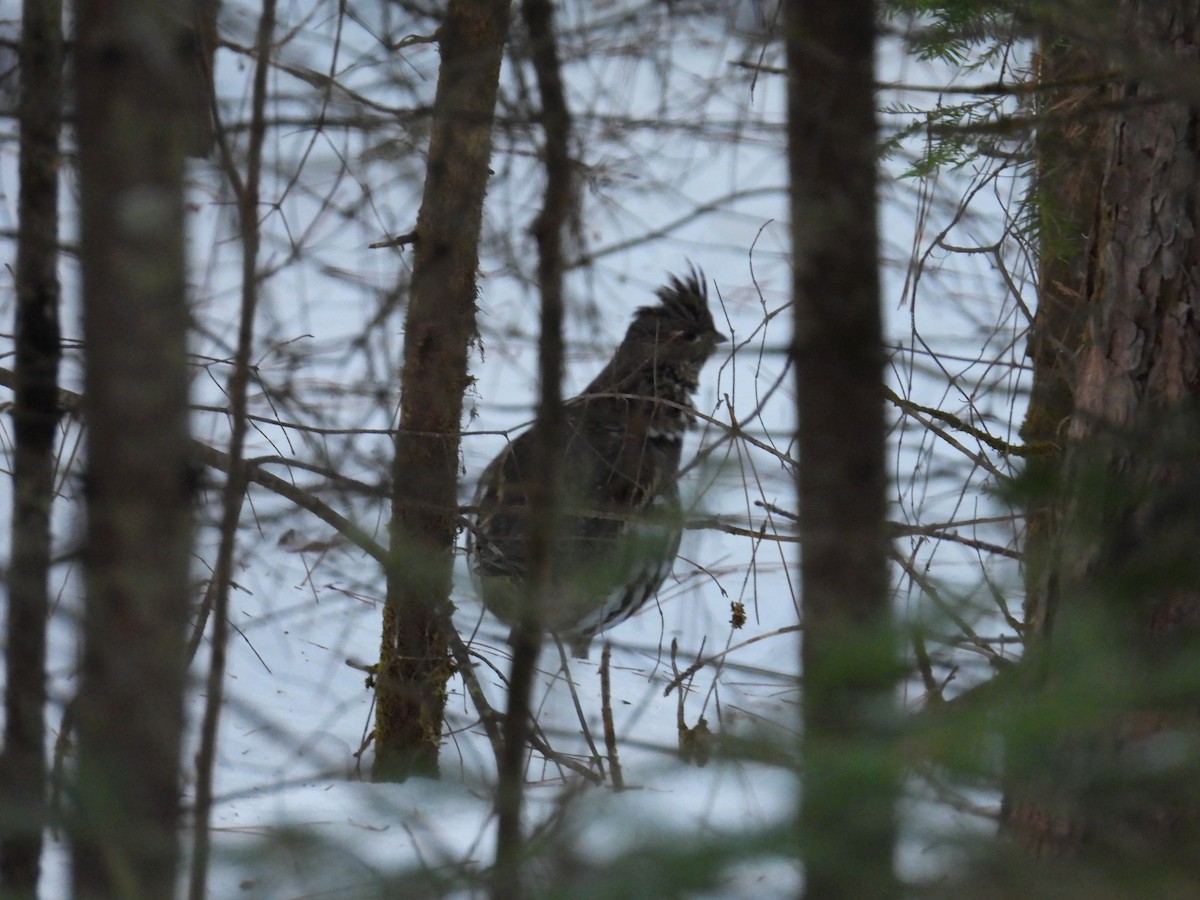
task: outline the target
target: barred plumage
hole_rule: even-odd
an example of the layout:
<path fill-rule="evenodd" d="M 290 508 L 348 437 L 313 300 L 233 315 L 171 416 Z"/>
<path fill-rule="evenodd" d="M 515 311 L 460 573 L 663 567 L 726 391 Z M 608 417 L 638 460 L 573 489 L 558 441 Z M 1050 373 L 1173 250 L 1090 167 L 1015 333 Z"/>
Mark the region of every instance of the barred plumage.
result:
<path fill-rule="evenodd" d="M 682 520 L 677 484 L 683 434 L 694 419 L 692 400 L 703 365 L 726 338 L 713 325 L 703 275 L 694 269 L 686 279 L 673 278 L 657 292 L 660 303 L 640 308 L 610 361 L 582 393 L 563 404 L 566 427 L 561 529 L 554 563 L 552 608 L 546 611 L 545 627 L 568 638 L 577 657 L 586 657 L 591 637 L 633 615 L 655 594 L 669 573 L 680 543 Z M 528 486 L 535 476 L 535 426 L 516 437 L 487 467 L 480 479 L 468 548 L 484 604 L 500 619 L 512 623 L 526 585 L 529 527 Z"/>

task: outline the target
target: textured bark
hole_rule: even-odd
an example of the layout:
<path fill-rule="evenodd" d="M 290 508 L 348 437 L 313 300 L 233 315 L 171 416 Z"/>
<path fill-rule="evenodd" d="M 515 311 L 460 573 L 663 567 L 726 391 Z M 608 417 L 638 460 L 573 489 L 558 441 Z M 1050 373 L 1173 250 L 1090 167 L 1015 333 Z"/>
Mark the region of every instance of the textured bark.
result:
<path fill-rule="evenodd" d="M 84 335 L 86 344 L 84 417 L 88 433 L 86 591 L 78 717 L 78 751 L 72 843 L 75 897 L 172 897 L 178 864 L 179 772 L 185 678 L 184 631 L 189 605 L 192 472 L 188 430 L 183 178 L 191 55 L 181 29 L 190 12 L 187 0 L 80 0 L 75 7 Z"/>
<path fill-rule="evenodd" d="M 1078 360 L 1084 340 L 1088 303 L 1089 251 L 1097 217 L 1107 148 L 1108 122 L 1090 118 L 1071 120 L 1069 113 L 1103 97 L 1105 87 L 1088 81 L 1106 68 L 1106 61 L 1083 41 L 1072 42 L 1053 34 L 1042 36 L 1039 75 L 1043 83 L 1072 85 L 1039 95 L 1039 112 L 1055 116 L 1062 125 L 1039 128 L 1037 139 L 1036 197 L 1040 243 L 1038 306 L 1026 349 L 1034 367 L 1030 398 L 1021 433 L 1026 442 L 1056 447 L 1056 452 L 1030 458 L 1024 477 L 1028 504 L 1024 556 L 1025 567 L 1024 638 L 1028 661 L 1024 675 L 1036 684 L 1038 651 L 1045 640 L 1053 606 L 1058 603 L 1057 538 L 1064 525 L 1063 505 L 1053 486 L 1059 478 L 1068 441 L 1067 432 L 1073 410 Z M 1002 823 L 1005 832 L 1035 855 L 1053 854 L 1063 838 L 1062 825 L 1046 804 L 1047 779 L 1019 764 L 1019 754 L 1013 754 L 1007 774 Z"/>
<path fill-rule="evenodd" d="M 11 563 L 8 575 L 4 750 L 0 763 L 0 790 L 5 814 L 0 832 L 0 876 L 6 896 L 36 896 L 45 815 L 46 765 L 45 755 L 46 645 L 51 559 L 51 507 L 54 493 L 55 441 L 58 427 L 57 382 L 61 355 L 57 266 L 59 137 L 61 119 L 63 47 L 61 3 L 56 0 L 26 0 L 23 7 L 20 59 L 20 183 L 16 289 L 16 386 L 13 413 L 14 449 Z"/>
<path fill-rule="evenodd" d="M 1046 34 L 1041 38 L 1039 81 L 1070 86 L 1047 90 L 1038 96 L 1038 113 L 1055 117 L 1060 124 L 1038 128 L 1035 195 L 1039 242 L 1038 305 L 1026 348 L 1034 369 L 1029 402 L 1020 434 L 1026 443 L 1059 448 L 1058 452 L 1031 457 L 1026 471 L 1032 502 L 1028 510 L 1024 559 L 1026 564 L 1025 639 L 1036 644 L 1045 626 L 1049 547 L 1056 527 L 1054 506 L 1048 487 L 1056 477 L 1067 441 L 1067 429 L 1073 409 L 1076 366 L 1083 340 L 1087 310 L 1089 247 L 1096 220 L 1107 145 L 1107 123 L 1095 118 L 1070 118 L 1106 96 L 1106 87 L 1098 79 L 1106 62 L 1085 44 Z"/>
<path fill-rule="evenodd" d="M 446 683 L 454 671 L 448 647 L 452 555 L 457 533 L 457 480 L 463 395 L 470 382 L 467 372 L 467 349 L 475 334 L 476 273 L 483 201 L 488 181 L 493 119 L 509 8 L 508 0 L 452 0 L 439 33 L 442 61 L 435 100 L 425 189 L 418 220 L 412 291 L 405 321 L 405 357 L 401 374 L 402 395 L 393 471 L 392 541 L 377 682 L 374 780 L 393 781 L 415 775 L 437 776 Z"/>
<path fill-rule="evenodd" d="M 785 5 L 789 78 L 789 155 L 794 258 L 795 331 L 791 354 L 796 373 L 799 423 L 797 433 L 803 609 L 803 792 L 800 819 L 807 897 L 886 897 L 899 895 L 893 871 L 897 778 L 889 752 L 896 656 L 889 614 L 888 549 L 884 520 L 886 503 L 882 336 L 878 274 L 876 167 L 873 64 L 876 8 L 869 0 L 833 4 L 815 0 L 793 0 Z"/>
<path fill-rule="evenodd" d="M 1118 95 L 1129 107 L 1107 130 L 1105 166 L 1089 250 L 1070 270 L 1078 273 L 1085 263 L 1087 318 L 1072 365 L 1061 368 L 1073 400 L 1055 513 L 1042 540 L 1049 549 L 1029 620 L 1036 643 L 1030 660 L 1043 681 L 1043 698 L 1054 711 L 1053 726 L 1010 739 L 1009 778 L 1019 774 L 1022 784 L 1005 799 L 1005 825 L 1026 845 L 1042 856 L 1066 856 L 1120 875 L 1150 878 L 1170 873 L 1173 889 L 1194 894 L 1200 881 L 1194 851 L 1200 832 L 1200 768 L 1193 754 L 1165 755 L 1166 746 L 1193 746 L 1200 737 L 1197 678 L 1189 673 L 1200 633 L 1200 565 L 1195 550 L 1200 509 L 1200 482 L 1194 461 L 1200 441 L 1200 316 L 1200 208 L 1197 203 L 1200 160 L 1197 111 L 1177 90 L 1198 72 L 1200 9 L 1182 1 L 1121 4 L 1119 41 L 1109 63 L 1125 67 Z"/>

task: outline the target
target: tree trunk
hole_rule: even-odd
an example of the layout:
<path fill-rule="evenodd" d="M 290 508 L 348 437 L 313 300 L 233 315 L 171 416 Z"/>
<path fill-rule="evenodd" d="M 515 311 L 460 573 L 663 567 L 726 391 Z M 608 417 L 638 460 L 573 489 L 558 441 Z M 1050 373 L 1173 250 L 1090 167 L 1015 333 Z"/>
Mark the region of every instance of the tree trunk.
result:
<path fill-rule="evenodd" d="M 785 6 L 789 79 L 789 154 L 794 264 L 795 329 L 791 354 L 796 373 L 799 424 L 797 432 L 803 610 L 803 793 L 800 819 L 807 897 L 898 897 L 893 869 L 897 783 L 889 733 L 895 723 L 894 692 L 897 663 L 889 603 L 882 333 L 878 276 L 876 168 L 878 164 L 874 111 L 875 4 L 868 0 L 828 3 L 821 0 L 793 0 Z"/>
<path fill-rule="evenodd" d="M 541 101 L 540 121 L 545 135 L 546 184 L 543 207 L 532 229 L 538 244 L 538 284 L 541 300 L 536 465 L 537 476 L 530 490 L 531 533 L 529 543 L 528 589 L 510 638 L 512 649 L 508 702 L 503 724 L 504 744 L 498 767 L 496 806 L 497 818 L 497 847 L 492 892 L 492 900 L 516 900 L 524 895 L 521 860 L 525 853 L 522 812 L 528 742 L 533 712 L 531 699 L 543 637 L 544 612 L 552 601 L 552 574 L 560 523 L 560 483 L 567 430 L 562 407 L 564 235 L 572 206 L 570 140 L 571 122 L 563 84 L 551 0 L 523 0 L 522 11 L 529 38 L 529 52 L 537 79 Z"/>
<path fill-rule="evenodd" d="M 20 61 L 20 185 L 16 287 L 17 295 L 13 499 L 7 623 L 4 751 L 0 763 L 0 787 L 5 814 L 0 835 L 0 875 L 6 895 L 36 897 L 45 813 L 46 767 L 45 753 L 46 647 L 52 539 L 50 514 L 54 491 L 55 443 L 58 426 L 57 386 L 60 357 L 59 284 L 57 273 L 59 137 L 61 119 L 63 47 L 61 3 L 56 0 L 26 0 L 23 9 Z"/>
<path fill-rule="evenodd" d="M 1075 365 L 1083 345 L 1088 307 L 1089 248 L 1095 225 L 1107 151 L 1107 122 L 1086 116 L 1088 104 L 1105 99 L 1104 85 L 1088 81 L 1106 69 L 1106 61 L 1083 40 L 1072 41 L 1052 33 L 1041 35 L 1039 80 L 1044 84 L 1063 84 L 1069 87 L 1049 89 L 1039 95 L 1038 113 L 1057 117 L 1059 125 L 1038 128 L 1035 197 L 1039 229 L 1039 302 L 1028 340 L 1027 353 L 1034 367 L 1030 398 L 1021 433 L 1024 441 L 1058 449 L 1045 455 L 1030 457 L 1023 477 L 1027 522 L 1024 552 L 1025 599 L 1023 636 L 1029 661 L 1025 675 L 1036 683 L 1038 677 L 1037 654 L 1045 639 L 1052 606 L 1057 603 L 1055 549 L 1062 523 L 1062 507 L 1054 487 L 1061 472 L 1076 388 Z M 1050 853 L 1059 840 L 1043 802 L 1047 786 L 1017 763 L 1019 755 L 1013 755 L 1007 775 L 1002 822 L 1004 830 L 1034 854 Z"/>
<path fill-rule="evenodd" d="M 447 646 L 452 565 L 458 524 L 457 483 L 463 394 L 469 383 L 466 352 L 476 333 L 475 309 L 478 245 L 492 144 L 491 132 L 509 9 L 509 0 L 451 0 L 439 36 L 442 60 L 434 108 L 427 177 L 418 222 L 412 289 L 405 321 L 405 357 L 401 374 L 402 399 L 393 470 L 392 542 L 377 681 L 374 780 L 397 781 L 414 774 L 437 777 L 446 684 L 454 670 Z"/>
<path fill-rule="evenodd" d="M 1044 629 L 1046 617 L 1046 563 L 1055 514 L 1049 488 L 1061 466 L 1067 428 L 1073 410 L 1074 366 L 1082 344 L 1087 311 L 1088 247 L 1095 224 L 1105 158 L 1107 129 L 1099 119 L 1085 117 L 1088 106 L 1105 98 L 1105 86 L 1098 80 L 1106 62 L 1084 43 L 1044 34 L 1040 41 L 1039 82 L 1066 86 L 1046 90 L 1038 96 L 1038 113 L 1057 116 L 1062 125 L 1039 127 L 1036 138 L 1035 198 L 1039 241 L 1038 306 L 1028 339 L 1027 354 L 1034 365 L 1030 396 L 1021 434 L 1026 443 L 1059 448 L 1059 452 L 1031 457 L 1025 473 L 1030 495 L 1024 556 L 1026 593 L 1024 615 L 1026 642 L 1036 644 Z"/>
<path fill-rule="evenodd" d="M 1169 874 L 1174 888 L 1195 892 L 1200 882 L 1194 851 L 1200 832 L 1200 768 L 1194 752 L 1176 753 L 1171 748 L 1194 747 L 1200 736 L 1194 656 L 1200 631 L 1200 570 L 1195 549 L 1200 518 L 1200 480 L 1194 463 L 1200 440 L 1200 343 L 1196 313 L 1200 300 L 1200 211 L 1195 200 L 1200 167 L 1197 109 L 1177 90 L 1197 75 L 1199 11 L 1193 3 L 1122 3 L 1113 63 L 1125 68 L 1118 96 L 1128 107 L 1108 129 L 1102 188 L 1089 186 L 1085 153 L 1080 170 L 1081 190 L 1098 196 L 1089 249 L 1070 266 L 1071 290 L 1086 289 L 1087 327 L 1065 333 L 1064 347 L 1079 346 L 1070 364 L 1059 369 L 1072 401 L 1059 487 L 1045 534 L 1030 533 L 1047 551 L 1030 548 L 1044 559 L 1028 624 L 1036 641 L 1026 663 L 1037 671 L 1052 728 L 1018 729 L 1009 739 L 1009 780 L 1017 783 L 1005 799 L 1005 824 L 1022 842 L 1041 856 L 1068 856 L 1113 876 L 1153 878 Z"/>
<path fill-rule="evenodd" d="M 84 414 L 87 431 L 87 498 L 86 595 L 78 718 L 78 750 L 72 837 L 74 896 L 168 898 L 175 893 L 178 858 L 179 773 L 185 679 L 184 630 L 190 602 L 189 569 L 192 534 L 193 465 L 188 436 L 183 170 L 192 57 L 182 31 L 191 9 L 185 0 L 79 0 L 75 11 L 84 333 L 86 345 Z"/>

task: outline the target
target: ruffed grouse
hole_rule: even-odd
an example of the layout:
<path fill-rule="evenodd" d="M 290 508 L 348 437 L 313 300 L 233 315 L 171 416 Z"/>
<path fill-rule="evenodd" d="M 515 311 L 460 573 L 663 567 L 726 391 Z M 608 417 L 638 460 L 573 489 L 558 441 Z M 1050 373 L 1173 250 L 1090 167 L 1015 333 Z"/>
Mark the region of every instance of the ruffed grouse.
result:
<path fill-rule="evenodd" d="M 693 270 L 686 279 L 673 278 L 656 292 L 660 303 L 639 309 L 611 360 L 581 394 L 565 402 L 566 445 L 563 457 L 562 513 L 553 563 L 550 608 L 544 611 L 544 627 L 568 639 L 575 657 L 585 658 L 592 636 L 633 616 L 657 591 L 671 570 L 680 543 L 682 519 L 677 483 L 684 432 L 695 420 L 692 400 L 703 365 L 727 338 L 715 328 L 708 306 L 707 286 L 701 273 Z M 515 623 L 526 583 L 529 535 L 529 484 L 536 476 L 536 425 L 513 439 L 480 477 L 468 547 L 483 601 L 491 612 L 510 624 Z"/>

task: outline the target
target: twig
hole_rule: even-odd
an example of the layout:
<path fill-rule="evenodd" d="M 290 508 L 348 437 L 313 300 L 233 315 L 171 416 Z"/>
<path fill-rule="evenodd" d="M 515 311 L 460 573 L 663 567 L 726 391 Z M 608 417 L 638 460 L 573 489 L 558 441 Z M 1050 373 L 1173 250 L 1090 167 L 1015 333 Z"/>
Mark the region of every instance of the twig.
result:
<path fill-rule="evenodd" d="M 1026 458 L 1050 455 L 1061 452 L 1061 447 L 1050 442 L 1042 441 L 1035 441 L 1022 445 L 1011 444 L 998 438 L 984 430 L 971 425 L 954 415 L 932 407 L 923 406 L 901 397 L 889 388 L 885 388 L 886 398 L 898 408 L 920 420 L 920 415 L 939 420 L 959 431 L 970 435 L 1002 455 Z M 927 422 L 922 422 L 944 438 L 973 459 L 977 456 L 971 453 Z"/>
<path fill-rule="evenodd" d="M 625 787 L 622 771 L 618 757 L 617 744 L 611 704 L 610 669 L 611 644 L 606 640 L 603 645 L 600 668 L 600 675 L 602 706 L 602 718 L 605 742 L 609 765 L 610 776 L 614 791 L 623 791 Z"/>
<path fill-rule="evenodd" d="M 710 760 L 712 749 L 711 733 L 708 727 L 707 719 L 701 714 L 695 727 L 690 727 L 686 724 L 684 691 L 680 691 L 677 700 L 677 728 L 679 757 L 686 763 L 694 763 L 702 767 Z M 678 641 L 673 638 L 670 655 L 672 669 L 677 680 L 686 680 L 688 676 L 679 674 L 677 661 Z"/>
<path fill-rule="evenodd" d="M 265 127 L 267 80 L 276 15 L 276 0 L 264 0 L 256 38 L 257 58 L 252 91 L 252 125 L 249 136 L 246 179 L 242 183 L 226 137 L 216 128 L 224 168 L 237 197 L 242 254 L 242 284 L 241 311 L 235 360 L 227 388 L 232 422 L 229 455 L 230 462 L 223 497 L 220 539 L 213 576 L 212 631 L 205 705 L 200 731 L 200 746 L 196 756 L 196 778 L 193 820 L 193 848 L 189 885 L 190 900 L 205 900 L 211 847 L 210 822 L 218 729 L 224 694 L 224 680 L 229 629 L 228 605 L 238 525 L 249 479 L 243 454 L 249 425 L 246 415 L 256 308 L 258 301 L 257 265 L 261 237 L 258 221 L 258 210 Z"/>
<path fill-rule="evenodd" d="M 377 249 L 399 247 L 410 245 L 416 245 L 418 241 L 418 233 L 414 230 L 404 234 L 391 238 L 382 241 L 374 242 L 368 245 L 368 249 Z"/>
<path fill-rule="evenodd" d="M 901 555 L 893 550 L 891 554 L 893 559 L 930 599 L 940 611 L 948 617 L 966 638 L 967 644 L 980 652 L 997 668 L 1011 664 L 1011 662 L 998 654 L 987 641 L 981 638 L 941 595 L 934 585 L 917 570 L 915 566 Z"/>
<path fill-rule="evenodd" d="M 500 714 L 489 704 L 475 673 L 470 651 L 455 628 L 447 624 L 444 631 L 448 639 L 449 647 L 458 667 L 458 672 L 479 715 L 498 766 L 503 754 L 503 741 L 499 726 Z"/>
<path fill-rule="evenodd" d="M 399 40 L 394 42 L 389 45 L 389 50 L 394 51 L 400 50 L 412 46 L 425 44 L 436 43 L 441 40 L 441 28 L 435 30 L 432 34 L 424 35 L 414 33 L 410 34 Z"/>
<path fill-rule="evenodd" d="M 388 562 L 387 550 L 367 532 L 310 493 L 254 465 L 248 465 L 246 474 L 249 481 L 267 489 L 315 515 L 378 562 L 384 564 Z M 194 439 L 191 446 L 198 464 L 226 473 L 230 471 L 231 462 L 228 454 Z M 82 395 L 60 387 L 58 394 L 58 403 L 63 412 L 73 416 L 77 415 L 82 405 Z M 0 386 L 12 389 L 16 384 L 15 374 L 12 370 L 0 367 Z"/>
<path fill-rule="evenodd" d="M 582 777 L 590 783 L 597 786 L 603 783 L 603 774 L 596 771 L 580 763 L 568 756 L 552 749 L 546 741 L 535 731 L 531 730 L 528 739 L 529 746 L 538 752 L 546 759 L 569 770 Z"/>
<path fill-rule="evenodd" d="M 598 763 L 602 763 L 603 757 L 599 752 L 587 723 L 585 715 L 570 670 L 568 657 L 564 646 L 561 640 L 556 635 L 554 639 L 559 653 L 561 672 L 566 683 L 580 724 L 582 734 L 588 746 L 594 760 Z"/>
<path fill-rule="evenodd" d="M 677 675 L 664 689 L 663 696 L 669 696 L 672 691 L 694 675 L 701 669 L 707 666 L 720 661 L 728 654 L 760 641 L 786 634 L 800 632 L 803 628 L 802 624 L 783 627 L 755 636 L 708 657 L 697 660 L 682 673 Z"/>
<path fill-rule="evenodd" d="M 943 702 L 941 687 L 933 674 L 932 663 L 919 630 L 914 627 L 911 631 L 911 636 L 916 664 L 926 691 L 927 705 L 939 704 Z"/>

